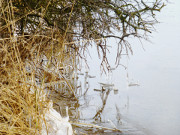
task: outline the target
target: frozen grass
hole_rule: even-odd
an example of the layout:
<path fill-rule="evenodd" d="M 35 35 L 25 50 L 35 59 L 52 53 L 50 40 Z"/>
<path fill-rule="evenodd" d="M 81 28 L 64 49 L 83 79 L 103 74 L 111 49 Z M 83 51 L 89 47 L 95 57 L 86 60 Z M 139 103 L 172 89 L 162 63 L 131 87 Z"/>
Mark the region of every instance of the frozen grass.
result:
<path fill-rule="evenodd" d="M 57 29 L 54 29 L 46 27 L 46 33 L 41 32 L 41 23 L 39 26 L 38 31 L 33 34 L 34 35 L 28 34 L 18 35 L 16 32 L 16 21 L 19 19 L 14 16 L 13 12 L 14 8 L 10 0 L 9 4 L 3 7 L 0 0 L 0 67 L 0 134 L 2 135 L 11 134 L 16 135 L 41 134 L 42 128 L 42 123 L 45 123 L 46 126 L 46 130 L 48 130 L 48 124 L 45 117 L 49 109 L 48 107 L 50 99 L 47 97 L 51 90 L 59 90 L 62 86 L 71 93 L 75 96 L 73 89 L 71 79 L 72 81 L 71 75 L 67 74 L 73 72 L 74 68 L 74 61 L 75 51 L 67 45 L 63 43 L 64 39 Z M 6 24 L 2 26 L 1 21 L 3 20 Z"/>

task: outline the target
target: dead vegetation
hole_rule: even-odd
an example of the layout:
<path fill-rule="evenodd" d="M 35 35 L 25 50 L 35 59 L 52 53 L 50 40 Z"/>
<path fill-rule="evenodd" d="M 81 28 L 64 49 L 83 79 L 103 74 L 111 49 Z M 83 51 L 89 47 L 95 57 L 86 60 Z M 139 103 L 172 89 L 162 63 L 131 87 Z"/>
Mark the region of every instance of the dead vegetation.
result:
<path fill-rule="evenodd" d="M 132 51 L 130 46 L 124 38 L 131 36 L 129 35 L 140 38 L 136 30 L 143 30 L 147 32 L 152 29 L 152 25 L 151 21 L 147 22 L 140 16 L 147 12 L 151 12 L 150 16 L 154 17 L 154 11 L 160 10 L 163 6 L 160 1 L 156 0 L 153 8 L 143 3 L 137 5 L 143 9 L 138 9 L 131 4 L 127 4 L 126 1 L 120 3 L 115 3 L 105 4 L 103 0 L 100 5 L 93 1 L 89 2 L 84 0 L 78 1 L 60 1 L 56 0 L 53 4 L 49 1 L 39 1 L 38 5 L 36 1 L 6 0 L 1 0 L 0 3 L 0 134 L 4 135 L 9 134 L 21 135 L 32 134 L 41 134 L 42 122 L 44 119 L 44 111 L 47 107 L 52 93 L 56 92 L 61 94 L 58 90 L 67 91 L 69 92 L 64 97 L 76 99 L 75 95 L 74 86 L 75 71 L 77 67 L 76 57 L 78 52 L 79 58 L 84 58 L 84 55 L 79 55 L 78 51 L 84 54 L 87 50 L 88 46 L 91 45 L 91 41 L 97 45 L 97 49 L 102 59 L 101 65 L 104 69 L 104 65 L 110 69 L 106 55 L 107 51 L 107 47 L 105 39 L 111 37 L 119 39 L 117 54 L 117 64 L 123 51 L 123 49 Z M 121 32 L 120 36 L 108 35 L 112 32 L 110 29 L 112 25 Z M 66 7 L 61 8 L 61 12 L 54 12 L 54 10 L 60 8 L 55 4 L 59 4 Z M 111 16 L 108 10 L 113 11 L 115 16 Z M 100 7 L 102 10 L 96 10 Z M 37 4 L 35 8 L 33 4 Z M 76 41 L 72 41 L 75 37 Z M 98 16 L 95 15 L 97 11 Z"/>
<path fill-rule="evenodd" d="M 13 15 L 13 7 L 11 2 L 5 7 L 1 7 L 0 15 L 0 19 L 6 22 L 6 25 L 0 26 L 0 94 L 0 134 L 3 135 L 11 134 L 16 135 L 41 134 L 42 122 L 44 119 L 45 107 L 46 109 L 49 101 L 48 96 L 50 95 L 50 91 L 54 90 L 58 91 L 60 87 L 64 87 L 71 93 L 75 96 L 72 86 L 71 77 L 73 73 L 74 67 L 74 57 L 76 52 L 72 45 L 64 45 L 63 41 L 63 36 L 59 33 L 58 29 L 52 29 L 47 27 L 45 32 L 41 32 L 39 25 L 39 31 L 35 32 L 33 35 L 29 34 L 17 35 L 15 26 L 16 20 Z M 55 90 L 55 85 L 58 85 Z"/>

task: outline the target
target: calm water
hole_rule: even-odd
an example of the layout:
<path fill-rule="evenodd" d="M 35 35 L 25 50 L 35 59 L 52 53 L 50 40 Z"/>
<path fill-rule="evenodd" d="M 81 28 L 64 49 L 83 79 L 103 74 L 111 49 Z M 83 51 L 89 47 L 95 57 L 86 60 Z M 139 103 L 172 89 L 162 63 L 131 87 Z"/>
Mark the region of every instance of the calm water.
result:
<path fill-rule="evenodd" d="M 158 17 L 161 23 L 155 26 L 157 31 L 153 33 L 151 39 L 152 43 L 147 42 L 143 42 L 145 52 L 142 48 L 142 45 L 138 42 L 132 40 L 134 55 L 129 57 L 130 58 L 124 57 L 121 63 L 128 67 L 126 70 L 121 66 L 112 72 L 108 77 L 105 75 L 100 76 L 99 63 L 97 59 L 97 54 L 94 47 L 89 50 L 94 54 L 91 55 L 92 59 L 89 58 L 88 63 L 90 67 L 89 74 L 97 77 L 95 78 L 86 78 L 85 75 L 79 75 L 81 81 L 79 83 L 82 89 L 82 94 L 85 93 L 80 99 L 79 116 L 81 122 L 91 123 L 95 122 L 98 124 L 109 127 L 113 127 L 113 123 L 118 129 L 122 129 L 124 135 L 180 135 L 180 33 L 180 0 L 174 0 L 174 2 L 170 4 L 162 11 Z M 108 91 L 108 87 L 105 92 L 100 92 L 95 89 L 101 89 L 100 82 L 107 83 L 105 82 L 110 82 L 114 84 L 113 88 Z M 111 54 L 109 59 L 113 64 L 115 55 Z M 127 86 L 130 84 L 139 84 L 139 86 Z M 110 44 L 116 44 L 113 40 Z M 118 88 L 118 92 L 113 90 Z M 106 133 L 110 135 L 114 133 Z"/>

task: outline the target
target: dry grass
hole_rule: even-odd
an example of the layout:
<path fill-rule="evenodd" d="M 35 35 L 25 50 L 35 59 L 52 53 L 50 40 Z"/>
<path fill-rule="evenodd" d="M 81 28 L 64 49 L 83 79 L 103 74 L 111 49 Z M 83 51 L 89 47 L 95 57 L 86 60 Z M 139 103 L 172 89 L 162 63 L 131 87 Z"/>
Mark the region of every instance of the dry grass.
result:
<path fill-rule="evenodd" d="M 32 35 L 31 34 L 21 35 L 20 36 L 16 34 L 15 26 L 17 18 L 13 17 L 13 7 L 11 2 L 5 7 L 1 7 L 0 12 L 0 19 L 5 21 L 7 25 L 0 26 L 0 135 L 14 135 L 41 134 L 42 122 L 44 119 L 44 114 L 49 102 L 47 97 L 50 90 L 54 90 L 57 83 L 56 90 L 58 90 L 63 86 L 67 90 L 68 87 L 71 93 L 75 96 L 72 85 L 72 74 L 74 70 L 74 64 L 75 50 L 69 44 L 65 45 L 62 41 L 64 41 L 63 37 L 57 29 L 46 28 L 46 33 L 41 32 L 41 25 L 39 25 L 39 30 Z"/>
<path fill-rule="evenodd" d="M 1 95 L 0 96 L 1 101 L 0 118 L 0 134 L 15 134 L 19 135 L 32 134 L 39 134 L 41 130 L 41 122 L 43 117 L 42 117 L 44 105 L 46 105 L 46 101 L 36 98 L 39 96 L 34 93 L 32 94 L 29 93 L 30 86 L 29 88 L 26 84 L 21 84 L 23 85 L 18 85 L 2 87 L 0 91 Z"/>

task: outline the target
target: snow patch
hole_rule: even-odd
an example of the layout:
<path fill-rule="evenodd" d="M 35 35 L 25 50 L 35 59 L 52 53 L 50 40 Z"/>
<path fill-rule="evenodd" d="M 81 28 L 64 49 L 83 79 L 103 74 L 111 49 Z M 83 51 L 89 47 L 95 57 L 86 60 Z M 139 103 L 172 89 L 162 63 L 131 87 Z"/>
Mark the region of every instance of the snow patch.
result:
<path fill-rule="evenodd" d="M 68 122 L 69 120 L 69 116 L 68 116 L 64 118 L 54 109 L 53 108 L 53 104 L 51 100 L 49 104 L 49 105 L 46 111 L 44 118 L 45 118 L 45 123 L 44 121 L 42 127 L 42 131 L 41 135 L 72 135 L 73 133 L 72 127 L 70 123 Z"/>

